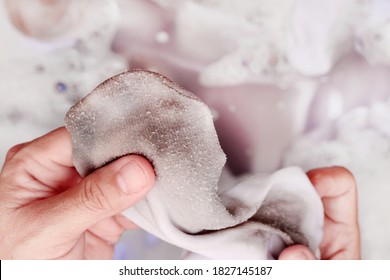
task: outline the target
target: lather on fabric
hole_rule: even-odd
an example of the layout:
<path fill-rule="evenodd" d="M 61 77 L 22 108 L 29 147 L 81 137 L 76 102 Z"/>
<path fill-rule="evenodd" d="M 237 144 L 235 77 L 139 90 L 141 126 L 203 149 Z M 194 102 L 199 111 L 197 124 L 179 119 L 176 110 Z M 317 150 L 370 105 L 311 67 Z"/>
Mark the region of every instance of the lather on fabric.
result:
<path fill-rule="evenodd" d="M 141 70 L 137 70 L 116 75 L 104 82 L 70 109 L 65 119 L 65 125 L 72 135 L 74 164 L 82 177 L 113 160 L 127 154 L 142 154 L 152 162 L 157 177 L 155 186 L 144 199 L 123 213 L 139 226 L 162 239 L 189 251 L 188 258 L 236 259 L 271 259 L 276 257 L 284 247 L 293 244 L 303 244 L 309 246 L 316 253 L 322 237 L 323 210 L 321 201 L 304 172 L 296 167 L 285 168 L 270 175 L 260 174 L 248 177 L 232 187 L 217 186 L 226 158 L 220 146 L 209 109 L 195 96 L 159 74 Z"/>

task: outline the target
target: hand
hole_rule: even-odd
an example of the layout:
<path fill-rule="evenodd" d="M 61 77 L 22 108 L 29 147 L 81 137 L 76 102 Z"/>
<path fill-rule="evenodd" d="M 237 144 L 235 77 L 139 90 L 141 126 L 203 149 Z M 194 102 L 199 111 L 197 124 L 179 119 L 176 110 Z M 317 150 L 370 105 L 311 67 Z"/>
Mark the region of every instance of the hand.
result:
<path fill-rule="evenodd" d="M 144 197 L 154 184 L 155 177 L 153 169 L 149 162 L 142 157 L 134 155 L 125 156 L 97 170 L 85 178 L 81 178 L 72 164 L 71 138 L 66 129 L 60 128 L 36 140 L 16 146 L 8 152 L 0 177 L 0 259 L 107 259 L 112 258 L 114 250 L 114 244 L 119 238 L 124 229 L 131 227 L 131 223 L 118 213 L 133 205 Z"/>
<path fill-rule="evenodd" d="M 330 167 L 311 170 L 307 174 L 323 202 L 325 215 L 324 226 L 324 235 L 320 246 L 321 258 L 334 260 L 339 259 L 360 259 L 360 238 L 357 213 L 357 187 L 353 176 L 347 169 L 340 167 Z M 316 259 L 312 252 L 306 247 L 302 245 L 295 245 L 285 249 L 279 256 L 279 260 L 291 260 Z"/>

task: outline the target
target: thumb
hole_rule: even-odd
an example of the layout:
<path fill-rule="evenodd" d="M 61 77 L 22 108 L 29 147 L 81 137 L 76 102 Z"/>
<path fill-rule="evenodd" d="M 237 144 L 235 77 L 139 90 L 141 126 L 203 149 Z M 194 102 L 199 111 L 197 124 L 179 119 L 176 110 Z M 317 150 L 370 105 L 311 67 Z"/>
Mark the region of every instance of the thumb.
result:
<path fill-rule="evenodd" d="M 279 256 L 279 260 L 316 260 L 316 258 L 312 252 L 311 253 L 310 249 L 305 246 L 301 245 L 293 245 L 283 250 L 281 254 Z"/>
<path fill-rule="evenodd" d="M 66 232 L 77 235 L 83 232 L 99 221 L 117 214 L 134 205 L 146 195 L 153 185 L 155 180 L 155 176 L 152 165 L 143 157 L 136 155 L 129 155 L 121 158 L 97 170 L 86 177 L 77 185 L 58 195 L 46 200 L 50 205 L 45 206 L 46 209 L 52 209 L 48 222 L 57 233 Z M 46 208 L 51 205 L 51 208 Z"/>

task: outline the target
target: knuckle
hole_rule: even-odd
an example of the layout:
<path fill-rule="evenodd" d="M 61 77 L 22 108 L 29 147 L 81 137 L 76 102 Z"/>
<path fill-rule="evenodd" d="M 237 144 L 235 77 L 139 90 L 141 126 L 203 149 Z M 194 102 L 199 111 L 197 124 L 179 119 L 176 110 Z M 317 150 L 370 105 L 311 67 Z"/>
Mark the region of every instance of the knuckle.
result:
<path fill-rule="evenodd" d="M 25 145 L 25 143 L 21 143 L 23 144 L 19 144 L 14 146 L 9 149 L 6 155 L 6 161 L 7 161 L 14 157 Z"/>
<path fill-rule="evenodd" d="M 33 158 L 32 158 L 30 149 L 28 143 L 23 143 L 14 146 L 10 148 L 6 155 L 4 166 L 4 167 L 9 166 L 11 167 L 9 168 L 15 171 L 19 171 L 33 162 Z"/>
<path fill-rule="evenodd" d="M 82 199 L 85 206 L 92 211 L 101 211 L 112 210 L 113 206 L 110 202 L 108 195 L 106 195 L 104 190 L 105 190 L 104 186 L 100 181 L 93 177 L 90 177 L 86 182 L 83 189 Z"/>
<path fill-rule="evenodd" d="M 28 156 L 22 155 L 20 155 L 20 147 L 19 150 L 15 152 L 11 151 L 10 155 L 7 155 L 3 168 L 0 175 L 3 180 L 8 180 L 10 184 L 19 184 L 19 179 L 20 179 L 25 176 L 20 176 L 26 173 L 26 166 L 30 165 L 31 160 Z"/>

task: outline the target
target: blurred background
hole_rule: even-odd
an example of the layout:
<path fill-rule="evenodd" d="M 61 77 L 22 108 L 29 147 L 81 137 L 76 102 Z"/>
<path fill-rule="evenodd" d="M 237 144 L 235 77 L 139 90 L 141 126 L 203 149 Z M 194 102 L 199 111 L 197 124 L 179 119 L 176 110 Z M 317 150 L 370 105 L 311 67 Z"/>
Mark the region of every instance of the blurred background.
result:
<path fill-rule="evenodd" d="M 221 144 L 228 158 L 227 165 L 234 175 L 274 171 L 286 166 L 297 165 L 306 170 L 317 167 L 339 165 L 349 168 L 356 178 L 359 190 L 359 217 L 362 241 L 362 255 L 364 259 L 390 259 L 390 101 L 390 0 L 240 0 L 0 0 L 0 167 L 9 148 L 19 143 L 31 140 L 63 124 L 65 114 L 69 108 L 107 78 L 130 69 L 147 69 L 161 73 L 199 96 L 210 107 Z M 174 259 L 180 257 L 181 250 L 138 229 L 124 234 L 117 246 L 115 259 Z"/>

